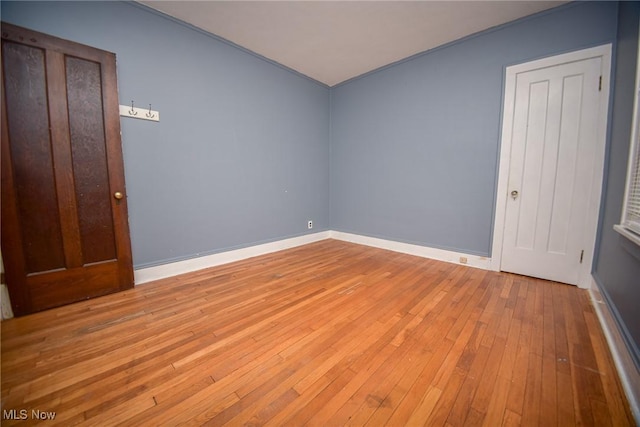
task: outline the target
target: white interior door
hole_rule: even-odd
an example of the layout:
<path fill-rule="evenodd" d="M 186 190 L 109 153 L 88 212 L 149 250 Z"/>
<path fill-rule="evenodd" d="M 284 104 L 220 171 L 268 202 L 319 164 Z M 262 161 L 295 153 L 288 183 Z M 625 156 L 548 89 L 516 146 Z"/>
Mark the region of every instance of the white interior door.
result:
<path fill-rule="evenodd" d="M 587 256 L 591 256 L 588 214 L 592 194 L 593 176 L 598 167 L 599 116 L 601 107 L 601 84 L 602 56 L 518 72 L 515 77 L 515 95 L 513 107 L 507 189 L 502 248 L 501 270 L 531 276 L 577 285 L 586 248 Z"/>

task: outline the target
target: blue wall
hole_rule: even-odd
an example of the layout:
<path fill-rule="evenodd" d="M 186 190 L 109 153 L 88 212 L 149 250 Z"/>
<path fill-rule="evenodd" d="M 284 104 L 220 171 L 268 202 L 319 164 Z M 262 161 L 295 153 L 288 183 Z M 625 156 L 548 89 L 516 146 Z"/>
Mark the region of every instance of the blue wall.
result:
<path fill-rule="evenodd" d="M 134 266 L 141 267 L 308 233 L 307 220 L 314 220 L 313 232 L 329 229 L 329 88 L 196 30 L 132 4 L 117 2 L 2 2 L 1 6 L 4 21 L 116 53 L 120 104 L 129 104 L 133 99 L 137 106 L 159 110 L 161 121 L 157 123 L 123 118 L 121 123 Z"/>
<path fill-rule="evenodd" d="M 607 170 L 599 235 L 599 244 L 596 249 L 594 278 L 598 283 L 613 312 L 638 367 L 640 370 L 640 312 L 637 307 L 640 300 L 640 247 L 614 231 L 613 225 L 620 223 L 624 193 L 632 123 L 637 54 L 638 50 L 638 25 L 640 13 L 640 3 L 636 2 L 620 2 L 619 24 L 615 65 L 616 70 L 611 124 L 611 137 L 608 152 Z"/>
<path fill-rule="evenodd" d="M 589 2 L 567 6 L 504 26 L 440 48 L 332 89 L 331 182 L 331 229 L 486 256 L 490 255 L 494 216 L 504 68 L 509 65 L 582 48 L 613 42 L 616 36 L 617 4 L 612 2 Z"/>

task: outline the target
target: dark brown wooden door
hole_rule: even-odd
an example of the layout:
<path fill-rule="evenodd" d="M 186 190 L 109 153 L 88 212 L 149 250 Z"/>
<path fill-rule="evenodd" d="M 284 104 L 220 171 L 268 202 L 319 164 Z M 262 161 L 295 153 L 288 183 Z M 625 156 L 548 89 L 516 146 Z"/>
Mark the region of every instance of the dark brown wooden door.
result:
<path fill-rule="evenodd" d="M 133 287 L 133 273 L 128 226 L 118 109 L 115 54 L 2 23 L 2 151 L 1 244 L 7 284 L 14 313 L 21 315 Z"/>

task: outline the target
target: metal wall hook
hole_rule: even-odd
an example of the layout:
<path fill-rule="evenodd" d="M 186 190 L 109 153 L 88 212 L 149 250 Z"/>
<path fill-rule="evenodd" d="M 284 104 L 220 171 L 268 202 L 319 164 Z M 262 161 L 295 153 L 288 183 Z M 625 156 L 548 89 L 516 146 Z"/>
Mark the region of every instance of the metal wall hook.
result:
<path fill-rule="evenodd" d="M 149 104 L 149 109 L 145 108 L 136 107 L 133 100 L 130 105 L 119 105 L 119 110 L 120 116 L 132 118 L 157 122 L 159 121 L 159 112 L 155 110 L 152 110 L 152 106 L 153 105 Z"/>

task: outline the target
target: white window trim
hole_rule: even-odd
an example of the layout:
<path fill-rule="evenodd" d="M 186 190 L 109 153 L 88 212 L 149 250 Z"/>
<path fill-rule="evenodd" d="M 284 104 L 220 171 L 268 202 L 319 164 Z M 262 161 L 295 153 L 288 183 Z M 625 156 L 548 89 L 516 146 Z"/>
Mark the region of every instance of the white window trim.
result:
<path fill-rule="evenodd" d="M 640 225 L 637 220 L 631 221 L 628 217 L 628 207 L 631 196 L 632 179 L 635 174 L 640 173 L 640 133 L 640 38 L 639 34 L 638 52 L 636 70 L 635 92 L 634 101 L 632 127 L 630 146 L 629 151 L 627 173 L 621 220 L 619 224 L 614 225 L 614 230 L 640 246 Z"/>

